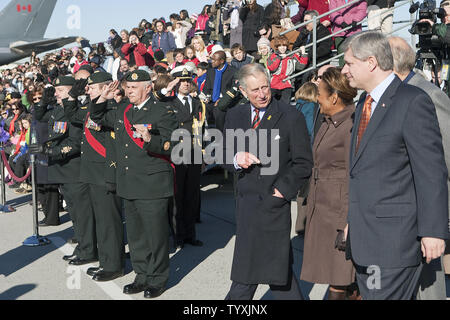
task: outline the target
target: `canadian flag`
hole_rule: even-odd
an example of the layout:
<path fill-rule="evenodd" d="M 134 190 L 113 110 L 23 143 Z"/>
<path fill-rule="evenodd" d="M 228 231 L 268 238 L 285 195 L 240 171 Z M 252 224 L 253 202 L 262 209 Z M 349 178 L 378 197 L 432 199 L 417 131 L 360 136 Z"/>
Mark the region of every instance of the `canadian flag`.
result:
<path fill-rule="evenodd" d="M 17 7 L 17 11 L 20 12 L 23 10 L 24 11 L 32 12 L 32 5 L 28 4 L 30 5 L 22 5 L 18 4 Z"/>

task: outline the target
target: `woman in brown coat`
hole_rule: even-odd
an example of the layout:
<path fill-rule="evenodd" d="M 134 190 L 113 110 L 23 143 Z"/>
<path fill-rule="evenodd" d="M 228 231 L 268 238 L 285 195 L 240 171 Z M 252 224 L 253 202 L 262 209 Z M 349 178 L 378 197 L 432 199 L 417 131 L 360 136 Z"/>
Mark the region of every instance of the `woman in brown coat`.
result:
<path fill-rule="evenodd" d="M 345 76 L 337 68 L 330 68 L 323 75 L 319 87 L 318 101 L 325 119 L 315 139 L 313 150 L 314 165 L 307 205 L 307 219 L 305 228 L 304 251 L 301 279 L 310 282 L 330 285 L 328 299 L 333 300 L 345 299 L 347 287 L 354 282 L 355 273 L 352 262 L 346 260 L 343 248 L 336 247 L 336 241 L 347 225 L 348 197 L 348 177 L 351 130 L 353 126 L 353 114 L 355 110 L 353 100 L 357 94 L 356 89 L 351 88 Z"/>

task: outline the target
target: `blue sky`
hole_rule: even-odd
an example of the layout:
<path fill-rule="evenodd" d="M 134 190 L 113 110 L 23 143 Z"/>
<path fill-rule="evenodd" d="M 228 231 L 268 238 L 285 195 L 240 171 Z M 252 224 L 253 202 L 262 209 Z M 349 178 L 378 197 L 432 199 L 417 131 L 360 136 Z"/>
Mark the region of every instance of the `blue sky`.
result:
<path fill-rule="evenodd" d="M 144 18 L 148 20 L 155 18 L 164 17 L 168 18 L 171 13 L 178 12 L 182 9 L 186 9 L 190 13 L 199 13 L 205 4 L 212 4 L 215 0 L 172 0 L 168 1 L 160 0 L 127 0 L 123 1 L 111 0 L 58 0 L 56 7 L 50 22 L 45 36 L 49 38 L 67 36 L 82 36 L 88 39 L 93 43 L 105 41 L 108 37 L 108 32 L 112 27 L 118 31 L 122 29 L 130 29 L 134 27 Z M 67 12 L 71 6 L 75 6 L 79 8 L 80 14 L 80 29 L 70 29 L 67 24 L 71 14 Z M 404 6 L 395 15 L 394 20 L 409 20 L 408 6 Z M 0 0 L 0 8 L 3 8 L 10 0 Z M 263 5 L 272 2 L 269 0 L 258 0 L 258 3 Z M 409 39 L 409 33 L 403 31 L 400 35 Z M 294 14 L 296 11 L 296 6 L 292 6 L 291 10 Z M 26 0 L 22 1 L 26 4 Z"/>

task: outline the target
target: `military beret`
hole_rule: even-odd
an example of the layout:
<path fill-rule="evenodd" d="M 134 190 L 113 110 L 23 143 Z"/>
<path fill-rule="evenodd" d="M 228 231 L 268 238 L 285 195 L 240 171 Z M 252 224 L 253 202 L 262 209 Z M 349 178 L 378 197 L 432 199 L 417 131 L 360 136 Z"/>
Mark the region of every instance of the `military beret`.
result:
<path fill-rule="evenodd" d="M 54 87 L 63 86 L 73 86 L 75 83 L 75 78 L 67 76 L 60 76 L 53 82 Z"/>
<path fill-rule="evenodd" d="M 101 83 L 109 81 L 112 81 L 112 75 L 106 72 L 96 72 L 92 74 L 91 75 L 88 80 L 88 84 L 94 84 Z"/>
<path fill-rule="evenodd" d="M 126 79 L 127 82 L 142 82 L 151 81 L 151 79 L 150 75 L 147 71 L 141 70 L 137 70 L 127 74 Z"/>
<path fill-rule="evenodd" d="M 79 71 L 84 70 L 90 73 L 91 74 L 95 73 L 94 72 L 94 69 L 88 64 L 84 65 L 79 68 Z"/>

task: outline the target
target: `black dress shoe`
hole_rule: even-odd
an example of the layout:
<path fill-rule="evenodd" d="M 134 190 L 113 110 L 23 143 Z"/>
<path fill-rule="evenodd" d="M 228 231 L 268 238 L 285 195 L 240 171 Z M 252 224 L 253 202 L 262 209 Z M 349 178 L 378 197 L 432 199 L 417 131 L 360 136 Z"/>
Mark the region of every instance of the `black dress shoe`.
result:
<path fill-rule="evenodd" d="M 175 247 L 177 250 L 185 248 L 184 247 L 184 242 L 182 241 L 178 241 L 175 243 Z"/>
<path fill-rule="evenodd" d="M 144 293 L 144 298 L 150 299 L 159 297 L 160 296 L 165 292 L 166 288 L 153 288 L 149 287 L 151 288 L 146 289 Z"/>
<path fill-rule="evenodd" d="M 72 265 L 79 266 L 88 264 L 99 261 L 97 260 L 99 259 L 81 259 L 77 257 L 69 262 L 69 265 Z"/>
<path fill-rule="evenodd" d="M 94 275 L 92 279 L 95 281 L 100 282 L 104 282 L 111 281 L 118 278 L 122 277 L 124 275 L 123 271 L 115 272 L 109 272 L 102 270 L 101 270 Z"/>
<path fill-rule="evenodd" d="M 69 261 L 77 258 L 78 257 L 74 254 L 70 255 L 67 255 L 63 257 L 64 262 L 65 261 Z"/>
<path fill-rule="evenodd" d="M 96 275 L 99 272 L 103 270 L 102 268 L 98 267 L 92 267 L 87 270 L 87 275 L 92 276 L 92 277 Z"/>
<path fill-rule="evenodd" d="M 46 227 L 57 226 L 61 225 L 59 223 L 57 224 L 50 224 L 45 221 L 47 220 L 43 220 L 39 222 L 39 227 Z"/>
<path fill-rule="evenodd" d="M 67 243 L 72 244 L 78 244 L 78 240 L 77 239 L 73 237 L 73 238 L 68 239 L 67 242 Z"/>
<path fill-rule="evenodd" d="M 123 290 L 123 293 L 126 294 L 136 294 L 142 292 L 146 290 L 148 286 L 145 284 L 138 284 L 134 282 L 133 283 L 125 286 Z"/>
<path fill-rule="evenodd" d="M 195 239 L 188 239 L 190 240 L 185 240 L 184 243 L 187 244 L 197 247 L 199 247 L 203 246 L 203 242 L 199 240 Z"/>

